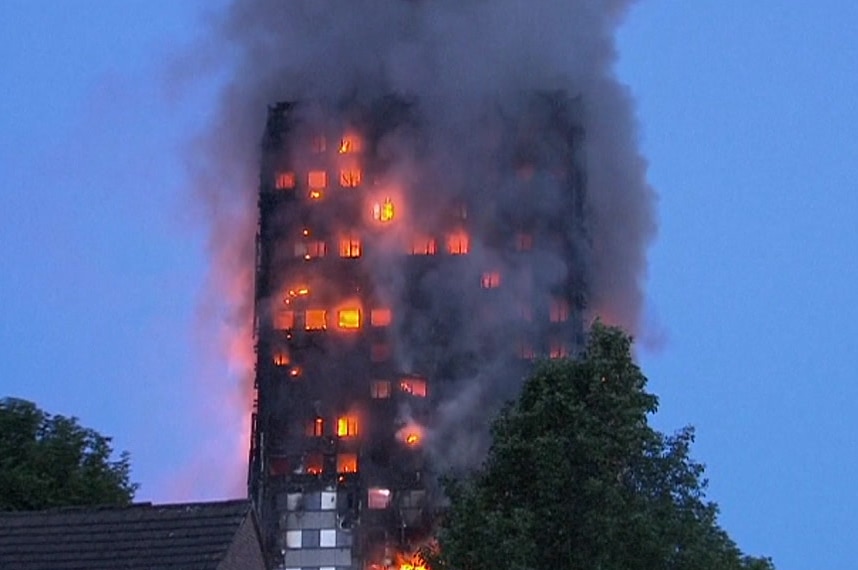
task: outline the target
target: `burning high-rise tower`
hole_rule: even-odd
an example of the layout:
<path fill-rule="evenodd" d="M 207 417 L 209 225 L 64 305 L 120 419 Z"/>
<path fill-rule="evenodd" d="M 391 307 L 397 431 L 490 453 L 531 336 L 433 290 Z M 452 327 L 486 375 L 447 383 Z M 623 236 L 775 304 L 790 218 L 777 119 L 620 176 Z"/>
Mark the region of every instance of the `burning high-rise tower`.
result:
<path fill-rule="evenodd" d="M 363 103 L 347 102 L 336 105 L 280 103 L 270 108 L 264 138 L 259 200 L 260 216 L 256 274 L 257 402 L 252 435 L 250 488 L 261 514 L 271 556 L 286 568 L 378 569 L 396 567 L 430 537 L 438 498 L 435 483 L 438 468 L 475 461 L 475 457 L 452 457 L 463 440 L 484 438 L 488 411 L 514 394 L 532 359 L 567 357 L 581 341 L 589 247 L 585 221 L 584 135 L 575 116 L 576 104 L 560 92 L 527 95 L 515 116 L 488 109 L 482 121 L 493 136 L 472 146 L 483 159 L 459 180 L 422 158 L 431 148 L 419 102 L 392 96 Z M 462 396 L 473 399 L 458 418 L 448 408 Z"/>
<path fill-rule="evenodd" d="M 348 0 L 233 0 L 217 26 L 216 53 L 193 61 L 223 62 L 229 78 L 199 159 L 198 186 L 212 219 L 213 286 L 205 306 L 220 319 L 204 331 L 223 330 L 231 362 L 242 375 L 242 399 L 213 390 L 218 404 L 255 398 L 249 487 L 260 510 L 272 560 L 289 568 L 364 568 L 392 563 L 427 537 L 437 502 L 434 474 L 478 465 L 487 447 L 486 425 L 498 404 L 515 396 L 532 358 L 562 356 L 575 350 L 586 322 L 595 315 L 639 333 L 646 247 L 654 232 L 652 196 L 638 149 L 630 97 L 613 75 L 614 31 L 632 0 Z M 270 106 L 261 155 L 257 151 L 265 106 Z"/>

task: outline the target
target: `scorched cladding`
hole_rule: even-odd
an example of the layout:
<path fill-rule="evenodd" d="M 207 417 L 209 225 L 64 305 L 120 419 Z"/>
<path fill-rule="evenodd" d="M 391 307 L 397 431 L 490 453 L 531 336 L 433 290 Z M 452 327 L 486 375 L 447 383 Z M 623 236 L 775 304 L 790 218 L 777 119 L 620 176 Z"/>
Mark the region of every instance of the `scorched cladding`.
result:
<path fill-rule="evenodd" d="M 486 128 L 458 148 L 436 149 L 429 118 L 421 116 L 418 103 L 397 97 L 338 106 L 280 103 L 270 108 L 263 143 L 256 280 L 257 400 L 254 414 L 249 479 L 250 492 L 259 510 L 269 556 L 276 567 L 356 569 L 409 568 L 413 552 L 430 538 L 439 500 L 435 482 L 439 469 L 479 461 L 479 457 L 452 458 L 458 439 L 485 432 L 487 412 L 514 393 L 533 358 L 566 356 L 581 342 L 588 242 L 584 219 L 583 135 L 572 115 L 573 104 L 559 93 L 529 96 L 513 117 L 498 110 L 486 111 Z M 473 395 L 468 404 L 450 406 L 465 391 Z M 465 418 L 440 412 L 452 408 L 469 410 Z"/>

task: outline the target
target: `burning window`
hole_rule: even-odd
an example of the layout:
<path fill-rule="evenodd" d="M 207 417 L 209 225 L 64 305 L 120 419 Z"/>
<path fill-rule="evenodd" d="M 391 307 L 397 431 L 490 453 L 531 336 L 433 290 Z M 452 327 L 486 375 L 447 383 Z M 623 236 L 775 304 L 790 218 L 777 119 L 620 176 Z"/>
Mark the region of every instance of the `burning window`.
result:
<path fill-rule="evenodd" d="M 468 253 L 469 249 L 469 235 L 463 231 L 458 231 L 447 236 L 447 252 L 453 255 L 463 255 Z"/>
<path fill-rule="evenodd" d="M 322 135 L 317 135 L 312 138 L 311 143 L 311 150 L 315 153 L 322 153 L 326 151 L 327 145 L 326 137 Z"/>
<path fill-rule="evenodd" d="M 342 453 L 337 455 L 337 473 L 356 473 L 358 470 L 358 465 L 357 454 L 353 453 Z"/>
<path fill-rule="evenodd" d="M 386 399 L 390 398 L 391 392 L 391 385 L 390 381 L 384 380 L 376 380 L 371 383 L 370 389 L 371 393 L 371 397 L 374 399 Z"/>
<path fill-rule="evenodd" d="M 370 358 L 372 362 L 383 362 L 389 360 L 391 355 L 391 349 L 389 344 L 385 342 L 376 342 L 371 345 L 370 350 Z"/>
<path fill-rule="evenodd" d="M 358 435 L 358 422 L 356 417 L 352 416 L 343 416 L 338 418 L 337 423 L 337 436 L 342 437 L 353 437 Z"/>
<path fill-rule="evenodd" d="M 515 244 L 516 250 L 521 252 L 526 251 L 532 250 L 533 246 L 533 235 L 528 233 L 523 233 L 521 232 L 516 235 L 516 240 Z"/>
<path fill-rule="evenodd" d="M 323 457 L 322 453 L 317 453 L 315 452 L 306 454 L 304 458 L 304 471 L 309 474 L 318 475 L 322 473 L 323 469 Z"/>
<path fill-rule="evenodd" d="M 326 188 L 327 184 L 327 173 L 324 171 L 310 171 L 308 175 L 308 185 L 311 190 L 322 190 Z"/>
<path fill-rule="evenodd" d="M 569 356 L 569 346 L 564 342 L 555 340 L 551 342 L 549 348 L 549 357 L 552 359 L 566 358 L 565 357 Z"/>
<path fill-rule="evenodd" d="M 569 304 L 565 299 L 559 298 L 553 298 L 551 301 L 549 314 L 550 322 L 566 322 L 569 317 Z"/>
<path fill-rule="evenodd" d="M 278 349 L 280 350 L 276 350 L 273 356 L 273 361 L 275 366 L 282 367 L 286 366 L 290 363 L 290 359 L 289 355 L 287 351 L 282 349 Z"/>
<path fill-rule="evenodd" d="M 392 320 L 392 314 L 390 309 L 384 308 L 371 309 L 370 318 L 370 322 L 373 327 L 385 327 L 389 326 Z"/>
<path fill-rule="evenodd" d="M 355 188 L 361 184 L 362 174 L 360 169 L 350 168 L 352 169 L 342 169 L 340 172 L 340 186 L 346 188 Z"/>
<path fill-rule="evenodd" d="M 327 244 L 323 241 L 315 240 L 313 241 L 307 241 L 296 243 L 294 249 L 294 253 L 295 257 L 301 257 L 308 260 L 315 258 L 324 257 L 327 253 Z"/>
<path fill-rule="evenodd" d="M 323 309 L 312 309 L 305 311 L 305 330 L 322 330 L 326 329 L 326 311 Z"/>
<path fill-rule="evenodd" d="M 274 316 L 274 328 L 278 330 L 289 330 L 294 328 L 294 312 L 290 310 L 278 310 Z"/>
<path fill-rule="evenodd" d="M 347 134 L 342 137 L 338 150 L 340 154 L 349 154 L 356 153 L 361 151 L 361 142 L 360 138 L 352 134 Z"/>
<path fill-rule="evenodd" d="M 385 509 L 389 507 L 391 499 L 391 492 L 389 489 L 379 488 L 368 488 L 368 509 Z"/>
<path fill-rule="evenodd" d="M 296 182 L 295 173 L 290 171 L 286 171 L 282 172 L 278 172 L 275 177 L 275 189 L 280 190 L 292 189 L 295 188 Z"/>
<path fill-rule="evenodd" d="M 324 420 L 320 417 L 316 417 L 308 422 L 305 431 L 305 435 L 309 437 L 322 437 L 324 434 Z"/>
<path fill-rule="evenodd" d="M 400 381 L 400 390 L 405 393 L 409 394 L 416 397 L 426 397 L 427 393 L 427 388 L 425 380 L 416 378 L 405 378 Z"/>
<path fill-rule="evenodd" d="M 390 198 L 385 198 L 384 201 L 373 204 L 372 211 L 372 215 L 374 220 L 385 223 L 393 220 L 394 216 L 394 204 Z"/>
<path fill-rule="evenodd" d="M 434 238 L 423 236 L 417 236 L 411 240 L 409 253 L 413 255 L 435 255 L 437 250 L 436 245 L 436 241 Z"/>
<path fill-rule="evenodd" d="M 481 287 L 485 289 L 489 289 L 496 288 L 500 286 L 500 273 L 497 271 L 490 271 L 482 273 L 481 282 Z"/>
<path fill-rule="evenodd" d="M 361 313 L 359 308 L 345 308 L 337 311 L 337 315 L 338 327 L 342 329 L 356 329 L 360 328 L 361 322 Z"/>
<path fill-rule="evenodd" d="M 361 243 L 359 238 L 356 235 L 350 234 L 342 237 L 340 240 L 340 245 L 339 252 L 341 257 L 348 258 L 356 258 L 361 256 Z"/>

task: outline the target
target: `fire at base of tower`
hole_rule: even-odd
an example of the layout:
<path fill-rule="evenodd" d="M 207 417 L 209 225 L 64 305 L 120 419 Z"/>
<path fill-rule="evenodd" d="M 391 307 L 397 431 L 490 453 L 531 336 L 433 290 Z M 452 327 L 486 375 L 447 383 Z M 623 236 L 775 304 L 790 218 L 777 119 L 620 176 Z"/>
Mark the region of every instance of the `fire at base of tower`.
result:
<path fill-rule="evenodd" d="M 582 151 L 583 133 L 574 117 L 574 106 L 563 94 L 537 94 L 526 97 L 517 113 L 488 112 L 472 139 L 445 144 L 417 102 L 398 97 L 336 105 L 280 103 L 270 108 L 262 148 L 256 269 L 255 327 L 258 359 L 248 489 L 259 511 L 268 557 L 276 567 L 367 570 L 420 568 L 412 554 L 430 539 L 441 498 L 436 483 L 439 470 L 479 462 L 479 456 L 462 456 L 463 442 L 485 438 L 488 419 L 499 403 L 514 396 L 533 359 L 567 357 L 581 344 L 588 248 Z"/>

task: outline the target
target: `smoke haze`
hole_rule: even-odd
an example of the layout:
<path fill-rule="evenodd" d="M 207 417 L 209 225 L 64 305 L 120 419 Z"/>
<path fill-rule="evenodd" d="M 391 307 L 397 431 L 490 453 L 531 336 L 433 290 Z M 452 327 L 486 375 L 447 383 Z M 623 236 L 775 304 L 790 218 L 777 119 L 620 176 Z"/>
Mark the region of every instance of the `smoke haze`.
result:
<path fill-rule="evenodd" d="M 585 132 L 586 211 L 588 319 L 597 315 L 634 333 L 640 332 L 647 247 L 655 234 L 654 194 L 646 181 L 646 164 L 638 149 L 635 120 L 630 95 L 614 76 L 615 32 L 633 1 L 609 0 L 235 0 L 213 24 L 215 55 L 228 75 L 214 120 L 195 146 L 193 168 L 211 229 L 212 273 L 205 306 L 237 376 L 241 378 L 243 397 L 224 396 L 223 402 L 238 402 L 237 416 L 247 416 L 251 408 L 253 359 L 252 336 L 254 250 L 260 158 L 259 145 L 267 107 L 278 101 L 312 101 L 330 109 L 346 99 L 368 103 L 392 93 L 419 101 L 423 132 L 420 145 L 403 132 L 391 133 L 383 146 L 393 164 L 391 181 L 436 193 L 402 212 L 411 222 L 432 228 L 432 201 L 471 191 L 486 207 L 473 215 L 478 222 L 508 208 L 503 198 L 516 184 L 501 181 L 496 189 L 468 188 L 476 170 L 489 163 L 498 149 L 490 142 L 497 127 L 486 115 L 518 116 L 533 92 L 564 92 L 577 101 L 576 119 Z M 517 385 L 495 386 L 499 372 L 489 362 L 441 405 L 435 439 L 458 442 L 441 457 L 443 464 L 457 466 L 459 457 L 472 462 L 484 447 L 484 438 L 463 435 L 484 419 L 488 391 L 496 400 L 513 396 Z M 404 288 L 398 268 L 378 263 L 379 286 L 395 298 Z M 564 262 L 546 252 L 537 281 L 548 287 L 564 275 Z M 488 247 L 475 246 L 474 258 L 483 264 L 506 266 L 507 262 Z M 405 371 L 415 366 L 406 341 L 396 346 L 396 357 Z M 460 346 L 472 344 L 474 323 L 462 326 Z M 505 306 L 514 306 L 515 295 L 526 285 L 511 284 Z M 551 140 L 544 140 L 534 153 L 550 153 Z M 533 210 L 553 208 L 549 197 Z M 459 305 L 438 306 L 443 310 L 467 305 L 464 297 Z M 445 275 L 428 276 L 443 283 Z"/>

